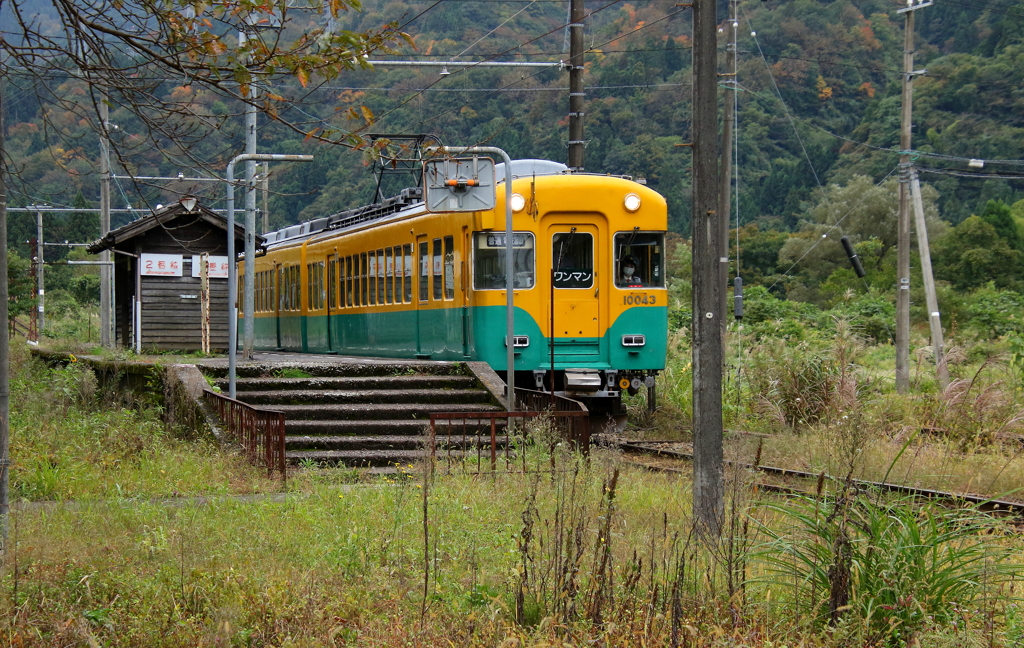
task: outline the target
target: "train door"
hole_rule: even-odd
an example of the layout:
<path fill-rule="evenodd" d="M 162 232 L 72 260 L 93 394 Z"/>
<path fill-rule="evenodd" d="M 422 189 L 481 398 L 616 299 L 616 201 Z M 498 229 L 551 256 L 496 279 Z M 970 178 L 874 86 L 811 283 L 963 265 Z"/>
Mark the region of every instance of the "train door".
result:
<path fill-rule="evenodd" d="M 586 361 L 588 356 L 598 357 L 601 332 L 597 274 L 598 269 L 596 251 L 603 249 L 604 242 L 599 240 L 599 231 L 596 225 L 581 223 L 568 224 L 552 220 L 546 230 L 550 250 L 547 260 L 548 275 L 552 282 L 547 325 L 543 327 L 554 340 L 556 361 L 560 354 L 567 361 Z"/>
<path fill-rule="evenodd" d="M 276 350 L 282 350 L 281 335 L 282 300 L 283 284 L 283 278 L 282 265 L 278 262 L 274 267 L 273 274 L 274 288 L 273 301 L 275 328 Z"/>
<path fill-rule="evenodd" d="M 458 266 L 460 275 L 459 282 L 459 288 L 461 304 L 462 324 L 462 353 L 464 358 L 470 358 L 469 343 L 469 272 L 469 252 L 471 248 L 469 227 L 463 227 L 458 254 L 459 259 Z"/>
<path fill-rule="evenodd" d="M 424 341 L 423 329 L 426 324 L 426 311 L 430 294 L 429 276 L 430 278 L 431 263 L 428 237 L 424 234 L 416 236 L 416 247 L 415 252 L 417 261 L 416 266 L 417 286 L 415 298 L 416 324 L 416 357 L 430 357 L 430 351 L 424 348 Z"/>
<path fill-rule="evenodd" d="M 338 309 L 337 301 L 338 287 L 338 258 L 336 254 L 327 255 L 326 264 L 326 285 L 325 287 L 327 295 L 326 304 L 326 344 L 328 353 L 333 353 L 337 350 L 333 338 L 332 316 Z"/>

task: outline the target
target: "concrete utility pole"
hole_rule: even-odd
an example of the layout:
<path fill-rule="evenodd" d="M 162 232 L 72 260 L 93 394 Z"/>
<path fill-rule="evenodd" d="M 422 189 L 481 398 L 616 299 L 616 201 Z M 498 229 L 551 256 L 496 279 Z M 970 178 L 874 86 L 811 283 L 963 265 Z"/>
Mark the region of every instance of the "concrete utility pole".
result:
<path fill-rule="evenodd" d="M 584 103 L 585 94 L 583 81 L 584 65 L 584 0 L 571 0 L 570 9 L 570 52 L 569 75 L 569 128 L 568 165 L 572 171 L 583 171 L 584 148 L 583 129 Z"/>
<path fill-rule="evenodd" d="M 949 383 L 948 366 L 944 359 L 944 340 L 930 255 L 930 249 L 919 180 L 916 170 L 911 169 L 910 186 L 915 216 L 915 222 L 922 273 L 926 296 L 926 303 L 929 315 L 929 322 L 936 369 L 936 375 L 941 389 L 945 390 Z"/>
<path fill-rule="evenodd" d="M 37 232 L 36 243 L 37 283 L 37 310 L 38 314 L 37 319 L 37 323 L 39 339 L 42 339 L 45 329 L 45 315 L 44 252 L 43 221 L 42 210 L 36 209 L 36 228 Z"/>
<path fill-rule="evenodd" d="M 728 40 L 726 45 L 725 72 L 719 75 L 725 79 L 719 84 L 723 91 L 723 110 L 722 143 L 720 155 L 720 172 L 721 192 L 719 198 L 720 230 L 720 259 L 721 309 L 722 315 L 719 324 L 723 336 L 727 329 L 727 318 L 723 315 L 728 311 L 729 231 L 731 218 L 733 134 L 735 118 L 737 59 L 737 37 L 738 25 L 736 0 L 730 0 L 729 6 L 730 16 L 726 27 Z"/>
<path fill-rule="evenodd" d="M 921 73 L 914 71 L 914 11 L 932 5 L 930 1 L 915 3 L 915 0 L 907 0 L 907 7 L 897 11 L 905 15 L 904 41 L 904 75 L 902 89 L 902 99 L 899 176 L 899 203 L 898 212 L 896 330 L 895 338 L 896 348 L 896 391 L 901 394 L 909 392 L 910 282 L 910 188 L 912 133 L 912 106 L 913 78 Z"/>
<path fill-rule="evenodd" d="M 269 233 L 269 163 L 264 162 L 262 166 L 261 183 L 262 205 L 262 234 Z"/>
<path fill-rule="evenodd" d="M 0 561 L 6 558 L 8 543 L 9 497 L 9 412 L 9 337 L 6 329 L 9 319 L 7 223 L 7 193 L 5 173 L 6 169 L 4 151 L 4 131 L 2 88 L 0 86 L 0 322 L 3 322 L 5 329 L 0 338 Z"/>
<path fill-rule="evenodd" d="M 227 250 L 228 262 L 228 342 L 229 396 L 235 399 L 236 393 L 237 306 L 238 297 L 237 264 L 237 257 L 235 249 L 234 169 L 237 162 L 258 161 L 312 161 L 313 155 L 257 154 L 244 153 L 236 156 L 228 163 L 226 171 Z M 252 343 L 253 324 L 251 315 L 245 322 L 244 330 L 251 337 L 246 343 L 251 349 Z M 247 303 L 252 301 L 253 282 L 246 282 L 245 290 Z M 246 256 L 246 273 L 251 272 L 253 256 Z M 255 235 L 246 231 L 244 237 L 246 241 Z"/>
<path fill-rule="evenodd" d="M 693 497 L 694 515 L 704 533 L 713 538 L 720 534 L 724 507 L 722 434 L 722 380 L 723 342 L 718 321 L 725 317 L 720 293 L 724 288 L 720 281 L 721 221 L 717 213 L 719 188 L 717 162 L 717 22 L 715 0 L 696 0 L 694 4 L 693 39 L 693 139 L 692 216 L 693 278 L 693 421 L 694 467 Z"/>
<path fill-rule="evenodd" d="M 101 126 L 100 135 L 100 238 L 106 237 L 110 230 L 110 179 L 108 134 L 109 130 L 109 111 L 106 97 L 101 95 L 99 107 Z M 112 268 L 110 264 L 110 250 L 101 251 L 100 281 L 100 342 L 103 347 L 111 347 L 113 338 L 112 295 Z"/>
<path fill-rule="evenodd" d="M 244 251 L 246 262 L 244 280 L 245 287 L 243 299 L 243 317 L 246 328 L 243 338 L 243 358 L 250 361 L 253 356 L 253 336 L 249 328 L 254 312 L 254 293 L 252 289 L 254 278 L 255 237 L 256 229 L 255 225 L 256 197 L 254 182 L 256 163 L 255 158 L 249 157 L 246 162 L 245 171 L 245 228 Z M 254 84 L 249 84 L 249 102 L 245 107 L 245 127 L 246 139 L 245 154 L 251 156 L 256 154 L 256 136 L 257 114 L 255 106 L 251 102 L 255 100 L 256 91 Z M 242 45 L 247 44 L 247 35 L 243 28 L 239 34 L 239 40 Z M 233 353 L 233 349 L 228 351 Z"/>

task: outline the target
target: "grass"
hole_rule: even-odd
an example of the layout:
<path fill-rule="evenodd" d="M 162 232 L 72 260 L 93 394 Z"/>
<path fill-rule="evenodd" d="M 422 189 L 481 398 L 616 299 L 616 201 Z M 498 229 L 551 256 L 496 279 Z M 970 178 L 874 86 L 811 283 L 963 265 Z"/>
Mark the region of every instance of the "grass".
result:
<path fill-rule="evenodd" d="M 1024 547 L 1000 522 L 828 486 L 805 500 L 772 498 L 753 489 L 754 476 L 730 470 L 724 541 L 707 543 L 693 533 L 689 478 L 644 472 L 624 466 L 614 452 L 595 452 L 588 463 L 560 446 L 538 443 L 528 450 L 529 474 L 472 475 L 440 468 L 430 480 L 424 466 L 403 466 L 401 476 L 375 478 L 310 464 L 290 476 L 288 490 L 206 440 L 186 441 L 163 429 L 158 408 L 147 402 L 114 405 L 81 368 L 47 369 L 14 345 L 12 381 L 12 491 L 19 503 L 11 516 L 10 542 L 0 575 L 0 636 L 8 645 L 185 646 L 502 646 L 581 645 L 626 646 L 1013 646 L 1024 634 L 1015 580 Z M 814 372 L 792 366 L 783 399 L 815 398 L 816 410 L 801 424 L 747 408 L 751 379 L 732 384 L 727 426 L 766 432 L 768 437 L 729 437 L 729 457 L 749 461 L 760 451 L 763 463 L 861 477 L 996 494 L 1021 487 L 1019 451 L 1011 438 L 993 431 L 1009 431 L 1021 394 L 1004 383 L 996 360 L 958 367 L 953 376 L 971 382 L 956 395 L 894 396 L 875 359 L 891 360 L 884 349 L 816 348 Z M 655 416 L 648 418 L 642 396 L 630 401 L 630 413 L 642 419 L 650 438 L 686 437 L 691 373 L 684 336 L 675 336 Z M 763 385 L 773 381 L 771 357 L 758 364 Z M 807 414 L 810 408 L 776 400 L 780 411 Z M 747 353 L 774 353 L 770 347 L 747 344 Z"/>

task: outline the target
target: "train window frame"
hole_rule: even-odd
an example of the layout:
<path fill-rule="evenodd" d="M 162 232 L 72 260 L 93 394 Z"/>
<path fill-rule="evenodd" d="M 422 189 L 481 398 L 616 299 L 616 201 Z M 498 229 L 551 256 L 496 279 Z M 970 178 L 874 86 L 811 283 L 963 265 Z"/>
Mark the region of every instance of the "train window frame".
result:
<path fill-rule="evenodd" d="M 385 272 L 385 259 L 382 248 L 376 251 L 377 265 L 377 305 L 385 305 L 385 296 L 384 283 L 386 279 Z"/>
<path fill-rule="evenodd" d="M 347 308 L 353 307 L 353 285 L 352 262 L 352 256 L 348 254 L 345 258 L 346 272 L 345 297 L 345 304 Z"/>
<path fill-rule="evenodd" d="M 370 306 L 370 263 L 366 252 L 359 252 L 359 262 L 362 279 L 362 305 L 366 306 Z"/>
<path fill-rule="evenodd" d="M 429 270 L 430 266 L 429 251 L 429 241 L 425 240 L 419 242 L 420 275 L 418 296 L 421 303 L 426 303 L 429 299 Z"/>
<path fill-rule="evenodd" d="M 411 304 L 413 296 L 413 248 L 412 244 L 407 243 L 402 246 L 404 261 L 404 286 L 403 301 Z"/>
<path fill-rule="evenodd" d="M 595 236 L 592 232 L 562 231 L 552 233 L 551 244 L 552 260 L 551 258 L 552 278 L 556 289 L 584 290 L 592 288 L 594 284 L 596 271 L 595 266 Z M 561 249 L 557 238 L 563 236 L 568 238 L 561 245 Z M 566 243 L 573 247 L 568 250 L 564 249 Z M 583 244 L 584 240 L 589 240 L 589 247 Z"/>
<path fill-rule="evenodd" d="M 393 249 L 390 247 L 384 249 L 385 267 L 385 302 L 388 304 L 394 304 L 394 290 L 393 286 L 394 280 L 394 266 Z"/>
<path fill-rule="evenodd" d="M 441 238 L 434 238 L 432 248 L 432 287 L 433 285 L 432 298 L 435 301 L 441 301 L 443 297 L 443 250 Z"/>
<path fill-rule="evenodd" d="M 614 284 L 617 289 L 626 290 L 638 288 L 665 288 L 665 231 L 617 231 L 613 237 Z M 620 271 L 622 259 L 627 256 L 634 256 L 638 261 L 637 274 L 638 280 L 628 282 L 622 279 Z"/>
<path fill-rule="evenodd" d="M 472 257 L 473 279 L 473 289 L 478 291 L 491 290 L 504 290 L 506 286 L 504 275 L 504 232 L 486 231 L 473 232 L 472 240 L 473 244 Z M 514 276 L 513 290 L 532 290 L 536 284 L 536 238 L 534 232 L 524 231 L 513 231 L 513 254 Z M 517 245 L 517 240 L 522 240 L 523 245 Z"/>
<path fill-rule="evenodd" d="M 455 236 L 446 236 L 444 239 L 444 296 L 446 302 L 455 299 Z"/>
<path fill-rule="evenodd" d="M 402 267 L 403 263 L 401 245 L 392 247 L 392 256 L 394 260 L 394 273 L 393 277 L 394 303 L 400 305 L 403 301 L 403 289 L 404 275 Z"/>

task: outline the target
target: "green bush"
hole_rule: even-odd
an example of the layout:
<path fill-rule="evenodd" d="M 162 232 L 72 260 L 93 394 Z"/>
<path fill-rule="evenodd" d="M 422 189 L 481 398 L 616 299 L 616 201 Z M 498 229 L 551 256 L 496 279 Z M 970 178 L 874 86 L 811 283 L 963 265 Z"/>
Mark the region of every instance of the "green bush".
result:
<path fill-rule="evenodd" d="M 971 297 L 967 306 L 964 310 L 969 319 L 964 324 L 982 336 L 994 338 L 1013 333 L 1018 334 L 1024 332 L 1024 295 L 1010 290 L 997 290 L 991 282 L 985 287 L 977 290 Z"/>

